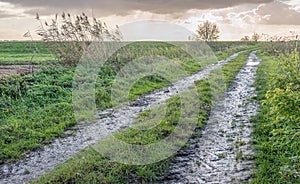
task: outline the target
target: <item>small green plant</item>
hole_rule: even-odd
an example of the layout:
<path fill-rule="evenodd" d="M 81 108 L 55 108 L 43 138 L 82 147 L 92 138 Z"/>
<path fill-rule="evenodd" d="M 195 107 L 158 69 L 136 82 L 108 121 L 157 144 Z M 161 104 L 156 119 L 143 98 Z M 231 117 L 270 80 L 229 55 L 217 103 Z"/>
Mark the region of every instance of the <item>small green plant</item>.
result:
<path fill-rule="evenodd" d="M 23 173 L 26 175 L 26 174 L 30 174 L 30 171 L 27 169 L 25 169 Z"/>
<path fill-rule="evenodd" d="M 243 157 L 243 151 L 241 149 L 237 149 L 239 150 L 237 151 L 235 159 L 237 160 L 241 160 Z"/>
<path fill-rule="evenodd" d="M 219 159 L 225 158 L 226 156 L 226 154 L 224 153 L 219 153 L 218 156 Z"/>

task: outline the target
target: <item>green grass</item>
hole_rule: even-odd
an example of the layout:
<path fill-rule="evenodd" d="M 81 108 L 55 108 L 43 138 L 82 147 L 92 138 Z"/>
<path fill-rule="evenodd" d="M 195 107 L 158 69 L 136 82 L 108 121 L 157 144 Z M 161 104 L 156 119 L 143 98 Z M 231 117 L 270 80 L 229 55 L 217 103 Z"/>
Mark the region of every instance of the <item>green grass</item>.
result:
<path fill-rule="evenodd" d="M 258 69 L 256 87 L 258 94 L 258 98 L 261 105 L 259 114 L 252 119 L 255 124 L 254 130 L 254 145 L 256 146 L 257 154 L 256 164 L 257 168 L 254 174 L 255 177 L 252 183 L 300 183 L 300 136 L 299 132 L 300 124 L 300 103 L 299 99 L 300 93 L 300 76 L 295 75 L 296 73 L 296 62 L 294 53 L 277 57 L 269 55 L 265 53 L 260 53 L 259 57 L 264 61 Z"/>
<path fill-rule="evenodd" d="M 134 182 L 145 183 L 159 180 L 168 173 L 169 167 L 173 157 L 168 158 L 156 163 L 140 166 L 126 165 L 114 162 L 102 156 L 92 148 L 89 148 L 82 151 L 65 163 L 60 165 L 50 172 L 44 175 L 37 180 L 31 182 L 34 183 L 130 183 Z M 118 138 L 129 143 L 140 145 L 145 145 L 157 142 L 167 137 L 170 133 L 174 131 L 174 128 L 180 124 L 179 117 L 181 113 L 181 101 L 179 96 L 175 96 L 167 101 L 167 107 L 166 116 L 158 122 L 154 122 L 154 124 L 158 123 L 158 125 L 149 129 L 143 130 L 132 127 L 125 130 L 115 135 Z M 195 109 L 198 115 L 196 123 L 198 128 L 203 126 L 208 118 L 208 114 L 212 106 L 212 85 L 218 85 L 211 82 L 220 80 L 219 75 L 215 75 L 203 80 L 196 82 L 197 92 L 198 92 L 200 109 Z M 221 69 L 225 71 L 226 83 L 227 87 L 234 80 L 235 76 L 245 63 L 249 52 L 242 54 L 238 57 L 230 62 Z M 147 119 L 150 115 L 150 111 L 155 113 L 159 112 L 161 107 L 157 107 L 144 112 L 139 115 L 140 122 L 136 126 L 147 126 L 153 122 L 148 122 Z M 183 146 L 187 144 L 183 142 L 177 142 Z M 223 89 L 222 93 L 224 92 L 225 88 L 220 88 Z M 130 153 L 122 153 L 126 155 Z"/>
<path fill-rule="evenodd" d="M 51 61 L 52 63 L 55 59 L 55 58 L 50 52 L 45 43 L 41 42 L 0 42 L 0 65 L 17 65 L 38 64 L 45 64 Z M 34 50 L 38 50 L 36 51 L 34 53 Z"/>
<path fill-rule="evenodd" d="M 73 108 L 71 96 L 72 88 L 72 72 L 68 69 L 55 69 L 51 69 L 41 71 L 33 75 L 28 75 L 23 77 L 17 76 L 13 76 L 3 79 L 0 88 L 1 95 L 0 108 L 1 109 L 0 114 L 0 163 L 7 162 L 7 161 L 21 158 L 26 151 L 42 147 L 46 143 L 52 140 L 56 137 L 64 135 L 64 130 L 68 127 L 75 124 L 75 121 L 73 115 Z"/>
<path fill-rule="evenodd" d="M 141 95 L 146 94 L 154 90 L 159 89 L 170 84 L 170 82 L 169 81 L 158 76 L 149 76 L 138 80 L 133 86 L 130 92 L 129 99 L 132 100 L 136 100 L 137 97 Z"/>
<path fill-rule="evenodd" d="M 39 64 L 46 64 L 50 62 L 55 62 L 56 58 L 52 53 L 51 55 L 51 50 L 45 43 L 36 41 L 33 42 L 27 41 L 23 42 L 0 42 L 0 65 L 16 65 Z M 138 42 L 131 46 L 126 47 L 137 52 L 135 53 L 149 54 L 146 50 L 151 47 L 152 53 L 157 53 L 158 50 L 162 50 L 160 52 L 163 56 L 167 56 L 175 58 L 183 58 L 188 55 L 182 55 L 182 51 L 175 49 L 172 45 L 166 46 L 166 44 L 162 42 L 161 43 L 157 42 Z M 234 53 L 242 50 L 247 47 L 252 47 L 256 45 L 250 42 L 246 44 L 237 42 L 212 42 L 208 44 L 212 49 L 219 60 L 225 59 L 229 56 Z M 193 66 L 196 62 L 189 62 L 191 63 L 186 63 L 188 67 Z M 194 66 L 194 72 L 197 71 L 198 65 Z M 156 48 L 156 51 L 153 51 L 153 48 Z"/>
<path fill-rule="evenodd" d="M 130 94 L 129 99 L 134 100 L 135 100 L 137 96 L 144 94 L 146 94 L 156 89 L 159 89 L 170 84 L 170 81 L 169 81 L 158 76 L 151 76 L 142 79 L 135 83 L 132 89 Z M 222 51 L 216 51 L 215 53 L 216 57 L 216 61 L 220 61 L 225 59 L 234 54 L 235 53 L 242 51 L 246 49 L 253 50 L 257 49 L 257 45 L 251 45 L 246 47 L 242 45 L 237 45 L 235 41 L 235 45 L 231 47 L 226 47 L 226 50 Z M 194 73 L 198 71 L 203 67 L 204 67 L 209 64 L 213 64 L 216 62 L 206 62 L 204 61 L 200 62 L 196 62 L 192 59 L 182 59 L 182 60 L 181 64 L 188 74 L 190 74 Z M 225 82 L 233 82 L 231 81 L 226 81 L 230 78 L 233 79 L 231 78 L 233 77 L 229 75 L 234 75 L 234 73 L 232 73 L 230 68 L 235 64 L 231 64 L 231 66 L 227 67 L 225 67 L 223 71 L 227 77 L 227 79 L 225 79 Z M 216 44 L 220 48 L 221 43 L 218 44 L 214 43 L 209 43 L 212 44 Z M 246 55 L 242 54 L 245 58 L 246 60 Z M 234 45 L 234 42 L 230 43 Z"/>
<path fill-rule="evenodd" d="M 28 54 L 10 53 L 1 53 L 0 56 L 0 64 L 3 65 L 24 65 L 35 64 L 33 65 L 42 64 L 46 64 L 52 61 L 52 63 L 55 59 L 55 57 L 50 54 Z"/>

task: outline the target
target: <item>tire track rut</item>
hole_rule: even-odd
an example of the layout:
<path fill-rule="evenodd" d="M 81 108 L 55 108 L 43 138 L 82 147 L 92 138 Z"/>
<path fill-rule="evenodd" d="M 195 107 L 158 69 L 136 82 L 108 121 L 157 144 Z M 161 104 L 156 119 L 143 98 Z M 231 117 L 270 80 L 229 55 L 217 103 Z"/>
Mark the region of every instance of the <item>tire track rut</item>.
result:
<path fill-rule="evenodd" d="M 165 180 L 158 183 L 234 183 L 244 183 L 251 180 L 251 174 L 253 166 L 253 159 L 254 151 L 250 144 L 252 131 L 252 126 L 250 122 L 250 118 L 257 113 L 259 106 L 257 102 L 252 99 L 256 96 L 254 84 L 257 66 L 261 62 L 256 56 L 254 51 L 249 56 L 245 66 L 238 73 L 234 82 L 227 91 L 224 98 L 217 102 L 216 106 L 212 109 L 208 124 L 203 127 L 199 132 L 199 136 L 190 140 L 190 145 L 179 153 L 172 164 L 170 173 Z"/>
<path fill-rule="evenodd" d="M 98 114 L 97 122 L 92 124 L 78 124 L 78 131 L 75 131 L 76 136 L 68 136 L 64 138 L 59 138 L 53 141 L 50 145 L 46 145 L 42 150 L 28 153 L 25 159 L 17 162 L 5 164 L 0 167 L 0 183 L 25 183 L 30 180 L 34 179 L 48 172 L 56 166 L 66 161 L 75 154 L 102 139 L 112 134 L 122 130 L 132 125 L 136 116 L 143 111 L 161 103 L 162 103 L 173 96 L 184 91 L 194 84 L 195 81 L 205 78 L 213 70 L 221 67 L 228 63 L 231 60 L 237 57 L 242 52 L 240 52 L 231 56 L 225 60 L 219 61 L 218 63 L 207 66 L 197 73 L 191 75 L 180 79 L 169 86 L 159 90 L 157 90 L 147 95 L 139 97 L 137 101 L 127 106 L 124 106 L 118 109 L 108 109 L 104 111 L 99 111 Z"/>

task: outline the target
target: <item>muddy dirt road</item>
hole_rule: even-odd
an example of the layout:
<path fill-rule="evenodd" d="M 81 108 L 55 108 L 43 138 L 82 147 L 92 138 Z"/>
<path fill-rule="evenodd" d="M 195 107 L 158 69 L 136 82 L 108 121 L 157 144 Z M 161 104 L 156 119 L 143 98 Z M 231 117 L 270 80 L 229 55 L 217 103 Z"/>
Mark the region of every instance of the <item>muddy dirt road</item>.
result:
<path fill-rule="evenodd" d="M 199 136 L 190 141 L 190 146 L 183 150 L 176 158 L 171 167 L 171 172 L 164 181 L 158 182 L 161 183 L 229 183 L 244 183 L 251 179 L 250 174 L 252 171 L 253 161 L 252 159 L 254 152 L 250 144 L 252 130 L 252 126 L 249 120 L 251 116 L 255 115 L 258 109 L 258 104 L 253 99 L 256 95 L 254 85 L 255 77 L 257 66 L 261 61 L 255 56 L 255 52 L 251 52 L 246 65 L 238 74 L 235 81 L 226 93 L 225 97 L 217 103 L 216 107 L 212 110 L 208 123 L 203 129 L 199 130 Z"/>
<path fill-rule="evenodd" d="M 140 97 L 136 102 L 131 105 L 122 107 L 118 109 L 110 109 L 98 112 L 98 119 L 96 123 L 85 125 L 78 125 L 78 130 L 75 131 L 76 136 L 69 136 L 65 138 L 61 138 L 54 140 L 52 144 L 45 146 L 44 149 L 34 152 L 28 153 L 25 159 L 15 163 L 7 164 L 0 166 L 0 183 L 23 183 L 35 178 L 49 171 L 58 165 L 66 161 L 73 155 L 97 141 L 106 137 L 131 125 L 135 117 L 144 110 L 148 109 L 156 104 L 162 103 L 171 97 L 183 91 L 195 83 L 193 82 L 202 79 L 206 76 L 213 70 L 221 67 L 240 54 L 236 53 L 225 60 L 221 61 L 216 64 L 210 65 L 197 73 L 183 78 L 169 86 L 160 90 L 156 90 L 150 94 Z"/>
<path fill-rule="evenodd" d="M 0 79 L 8 76 L 14 74 L 19 74 L 24 75 L 29 73 L 33 73 L 36 69 L 36 67 L 35 66 L 23 65 L 0 65 Z"/>

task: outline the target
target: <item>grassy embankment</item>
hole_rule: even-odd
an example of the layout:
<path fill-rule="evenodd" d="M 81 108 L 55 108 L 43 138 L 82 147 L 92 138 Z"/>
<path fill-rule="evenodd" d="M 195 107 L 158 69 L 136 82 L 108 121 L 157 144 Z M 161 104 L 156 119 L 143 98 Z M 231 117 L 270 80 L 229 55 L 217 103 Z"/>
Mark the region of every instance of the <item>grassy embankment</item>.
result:
<path fill-rule="evenodd" d="M 256 86 L 258 94 L 258 99 L 261 105 L 259 114 L 251 120 L 255 123 L 254 132 L 254 144 L 257 150 L 256 161 L 257 169 L 254 174 L 255 177 L 252 183 L 300 183 L 300 77 L 296 71 L 297 61 L 299 66 L 299 54 L 285 54 L 278 57 L 270 54 L 262 52 L 258 55 L 263 61 L 258 69 Z"/>
<path fill-rule="evenodd" d="M 172 160 L 172 157 L 153 164 L 139 166 L 125 165 L 110 160 L 102 156 L 92 148 L 89 148 L 82 151 L 65 163 L 55 168 L 54 170 L 35 181 L 32 183 L 117 183 L 125 183 L 138 182 L 142 183 L 155 181 L 162 177 L 168 173 L 168 169 Z M 181 104 L 180 97 L 176 96 L 168 100 L 166 115 L 159 123 L 156 127 L 150 129 L 144 130 L 135 129 L 134 127 L 127 129 L 115 135 L 117 138 L 132 144 L 143 145 L 155 143 L 167 137 L 179 124 L 179 119 L 181 112 Z M 202 127 L 205 123 L 213 103 L 212 100 L 212 89 L 211 85 L 215 85 L 215 87 L 219 87 L 215 82 L 220 80 L 219 75 L 217 76 L 212 76 L 208 79 L 201 80 L 196 83 L 199 99 L 200 108 L 197 119 L 197 127 Z M 245 52 L 230 62 L 222 68 L 224 75 L 224 80 L 227 87 L 234 81 L 236 75 L 247 59 L 249 52 Z M 149 122 L 143 122 L 151 112 L 156 112 L 157 109 L 150 109 L 152 110 L 141 113 L 139 117 L 143 123 L 147 124 Z M 177 143 L 187 146 L 187 144 L 182 142 Z M 220 88 L 223 92 L 224 92 L 225 88 Z"/>

